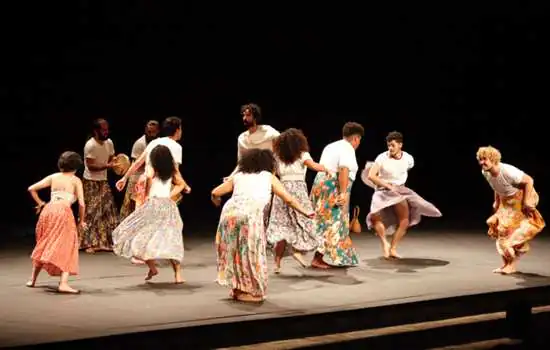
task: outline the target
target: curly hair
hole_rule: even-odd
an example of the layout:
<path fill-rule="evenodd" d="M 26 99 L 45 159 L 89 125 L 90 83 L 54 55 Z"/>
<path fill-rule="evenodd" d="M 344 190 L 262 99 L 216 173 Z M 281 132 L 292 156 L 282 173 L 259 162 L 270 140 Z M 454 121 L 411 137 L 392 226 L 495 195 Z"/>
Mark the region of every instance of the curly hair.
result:
<path fill-rule="evenodd" d="M 79 170 L 82 167 L 83 163 L 82 157 L 78 153 L 71 151 L 67 151 L 62 153 L 58 160 L 58 169 L 62 172 L 71 172 Z"/>
<path fill-rule="evenodd" d="M 169 148 L 163 145 L 159 145 L 154 147 L 150 154 L 150 158 L 151 164 L 157 175 L 162 181 L 166 181 L 172 178 L 174 174 L 176 169 L 174 164 L 174 160 Z"/>
<path fill-rule="evenodd" d="M 386 137 L 386 142 L 389 143 L 393 141 L 395 141 L 398 143 L 403 143 L 403 134 L 397 131 L 391 131 Z"/>
<path fill-rule="evenodd" d="M 241 115 L 248 109 L 249 109 L 256 123 L 257 124 L 261 124 L 262 119 L 262 115 L 260 106 L 254 103 L 251 103 L 243 105 L 240 107 L 240 111 Z"/>
<path fill-rule="evenodd" d="M 267 171 L 273 173 L 275 169 L 276 163 L 273 152 L 267 149 L 250 149 L 244 153 L 238 163 L 238 168 L 240 172 L 245 173 L 259 173 L 263 171 Z"/>
<path fill-rule="evenodd" d="M 309 145 L 307 139 L 301 130 L 294 128 L 289 128 L 279 135 L 275 140 L 273 147 L 275 155 L 285 164 L 291 164 L 301 157 L 303 152 L 309 152 Z"/>
<path fill-rule="evenodd" d="M 501 159 L 501 154 L 499 150 L 491 146 L 488 146 L 484 147 L 480 147 L 476 153 L 476 157 L 479 161 L 481 158 L 485 158 L 489 160 L 493 163 L 496 164 L 500 163 Z"/>

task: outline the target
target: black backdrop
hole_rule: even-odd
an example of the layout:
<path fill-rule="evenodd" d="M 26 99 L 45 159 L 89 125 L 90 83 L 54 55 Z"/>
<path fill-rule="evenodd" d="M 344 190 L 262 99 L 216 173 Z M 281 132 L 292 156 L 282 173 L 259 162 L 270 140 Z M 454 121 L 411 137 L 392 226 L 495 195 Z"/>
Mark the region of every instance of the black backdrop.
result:
<path fill-rule="evenodd" d="M 181 207 L 188 234 L 212 234 L 219 211 L 209 203 L 209 192 L 236 164 L 236 138 L 243 129 L 238 106 L 253 101 L 262 105 L 265 122 L 282 131 L 290 126 L 303 129 L 309 139 L 313 157 L 318 159 L 324 145 L 339 138 L 344 121 L 362 122 L 367 131 L 357 155 L 361 167 L 385 149 L 384 137 L 389 131 L 398 130 L 405 134 L 405 149 L 415 157 L 416 166 L 410 173 L 409 186 L 442 209 L 444 218 L 425 220 L 421 226 L 451 229 L 468 226 L 483 228 L 493 198 L 474 158 L 478 146 L 491 144 L 501 149 L 504 161 L 512 163 L 533 176 L 541 197 L 541 211 L 545 215 L 549 171 L 545 156 L 546 137 L 542 123 L 547 110 L 548 55 L 547 12 L 544 4 L 519 7 L 464 6 L 441 4 L 434 8 L 409 2 L 348 7 L 292 7 L 238 8 L 220 4 L 162 6 L 143 0 L 126 7 L 110 2 L 77 1 L 63 4 L 41 3 L 12 11 L 5 32 L 3 94 L 5 101 L 3 142 L 9 154 L 3 168 L 6 195 L 2 226 L 34 225 L 33 204 L 26 191 L 27 186 L 55 170 L 57 157 L 64 150 L 82 151 L 94 117 L 108 118 L 116 151 L 129 154 L 133 142 L 141 135 L 145 121 L 177 114 L 184 120 L 183 174 L 194 189 Z M 360 205 L 362 223 L 370 204 L 371 190 L 359 181 L 353 187 L 352 204 Z"/>

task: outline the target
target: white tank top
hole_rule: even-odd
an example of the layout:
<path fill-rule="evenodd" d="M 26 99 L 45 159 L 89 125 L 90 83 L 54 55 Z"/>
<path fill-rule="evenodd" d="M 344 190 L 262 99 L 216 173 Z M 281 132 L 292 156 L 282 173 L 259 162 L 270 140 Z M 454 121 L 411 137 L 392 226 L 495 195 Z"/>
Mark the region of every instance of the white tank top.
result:
<path fill-rule="evenodd" d="M 171 190 L 172 184 L 171 178 L 168 180 L 164 182 L 157 177 L 153 177 L 151 187 L 149 193 L 150 198 L 151 197 L 164 198 L 169 198 Z"/>

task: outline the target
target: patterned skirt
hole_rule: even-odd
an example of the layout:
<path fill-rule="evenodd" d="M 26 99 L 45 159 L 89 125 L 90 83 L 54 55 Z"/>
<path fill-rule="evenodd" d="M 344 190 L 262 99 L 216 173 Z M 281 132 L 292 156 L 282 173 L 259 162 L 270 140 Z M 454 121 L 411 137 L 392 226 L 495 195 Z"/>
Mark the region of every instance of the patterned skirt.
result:
<path fill-rule="evenodd" d="M 313 220 L 306 217 L 287 205 L 280 197 L 274 195 L 266 234 L 268 242 L 273 245 L 280 241 L 285 241 L 298 251 L 310 251 L 314 250 L 318 247 L 319 243 L 315 234 Z M 306 181 L 281 181 L 287 192 L 291 193 L 302 206 L 308 211 L 313 211 L 313 207 L 309 198 Z"/>
<path fill-rule="evenodd" d="M 113 195 L 110 187 L 108 181 L 95 181 L 83 179 L 83 186 L 86 209 L 86 217 L 87 228 L 79 231 L 80 239 L 80 249 L 92 248 L 96 250 L 101 250 L 112 251 L 112 232 L 117 226 L 119 222 L 119 218 L 115 204 Z"/>
<path fill-rule="evenodd" d="M 345 190 L 348 197 L 348 203 L 343 206 L 335 205 L 339 191 L 339 187 L 337 174 L 330 177 L 325 173 L 318 173 L 315 178 L 311 193 L 311 199 L 316 215 L 314 221 L 315 233 L 322 244 L 317 248 L 317 252 L 323 255 L 323 260 L 328 264 L 334 266 L 356 266 L 359 261 L 358 255 L 353 247 L 351 239 L 349 235 L 349 198 L 353 182 L 349 181 L 348 188 Z"/>
<path fill-rule="evenodd" d="M 136 204 L 136 194 L 135 196 L 136 188 L 136 184 L 141 174 L 134 174 L 129 178 L 125 195 L 122 206 L 120 212 L 120 220 L 123 220 L 135 210 Z"/>
<path fill-rule="evenodd" d="M 244 292 L 257 297 L 262 297 L 266 295 L 268 280 L 268 271 L 266 253 L 266 241 L 264 221 L 265 206 L 250 200 L 236 200 L 232 198 L 225 203 L 222 211 L 216 235 L 217 269 L 217 284 Z"/>
<path fill-rule="evenodd" d="M 43 207 L 38 220 L 36 228 L 36 245 L 31 255 L 33 266 L 41 266 L 51 276 L 59 276 L 63 272 L 67 272 L 71 275 L 77 275 L 79 271 L 78 235 L 76 223 L 70 205 L 64 201 L 50 202 Z"/>
<path fill-rule="evenodd" d="M 131 214 L 113 231 L 114 253 L 119 256 L 130 259 L 134 257 L 145 261 L 150 260 L 175 260 L 182 263 L 184 257 L 183 230 L 183 222 L 176 204 L 169 198 L 165 198 L 149 197 L 143 205 L 139 207 Z"/>
<path fill-rule="evenodd" d="M 403 201 L 407 201 L 409 208 L 409 227 L 417 225 L 421 220 L 421 216 L 432 217 L 442 217 L 441 212 L 431 203 L 425 200 L 415 192 L 405 186 L 399 186 L 396 191 L 380 190 L 375 191 L 372 198 L 370 211 L 366 219 L 368 228 L 371 230 L 374 224 L 373 219 L 373 215 L 379 215 L 386 229 L 386 235 L 394 234 L 398 226 L 398 219 L 393 208 L 393 206 Z"/>
<path fill-rule="evenodd" d="M 489 228 L 488 235 L 496 239 L 496 247 L 499 254 L 508 259 L 517 257 L 529 251 L 529 246 L 528 242 L 541 232 L 545 226 L 545 222 L 538 209 L 525 213 L 523 210 L 523 190 L 519 190 L 515 195 L 508 197 L 500 197 L 500 205 L 496 212 L 487 221 Z M 534 209 L 538 203 L 538 194 L 533 190 L 530 197 L 527 201 Z"/>

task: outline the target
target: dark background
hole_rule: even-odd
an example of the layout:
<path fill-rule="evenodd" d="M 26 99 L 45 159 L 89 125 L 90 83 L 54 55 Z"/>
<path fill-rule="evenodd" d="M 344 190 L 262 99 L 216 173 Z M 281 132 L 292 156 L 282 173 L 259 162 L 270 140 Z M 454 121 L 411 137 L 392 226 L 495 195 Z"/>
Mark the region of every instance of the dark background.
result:
<path fill-rule="evenodd" d="M 531 174 L 541 195 L 540 211 L 545 215 L 549 172 L 546 155 L 547 138 L 544 124 L 548 110 L 548 9 L 543 2 L 512 6 L 478 3 L 474 5 L 444 4 L 427 6 L 411 2 L 369 2 L 347 7 L 334 3 L 292 6 L 261 4 L 245 8 L 234 4 L 162 5 L 149 1 L 135 1 L 132 5 L 115 2 L 76 1 L 60 3 L 19 3 L 17 10 L 3 11 L 5 17 L 2 94 L 5 98 L 4 125 L 8 163 L 3 166 L 6 193 L 2 222 L 4 228 L 34 226 L 33 202 L 25 188 L 56 170 L 57 157 L 65 150 L 83 151 L 94 117 L 108 118 L 116 151 L 129 154 L 134 141 L 141 136 L 146 120 L 176 115 L 184 120 L 183 155 L 183 175 L 194 189 L 181 206 L 187 234 L 213 234 L 220 210 L 209 204 L 209 191 L 231 172 L 236 162 L 236 138 L 244 130 L 239 112 L 240 105 L 251 101 L 261 105 L 266 123 L 281 131 L 289 127 L 301 128 L 309 138 L 312 156 L 318 161 L 324 145 L 341 138 L 341 128 L 345 121 L 362 122 L 367 132 L 356 156 L 361 167 L 385 149 L 384 135 L 395 129 L 405 133 L 404 149 L 414 156 L 417 164 L 410 173 L 408 185 L 441 209 L 444 218 L 423 220 L 421 228 L 461 229 L 473 227 L 483 230 L 492 205 L 492 192 L 480 173 L 474 154 L 479 146 L 491 144 L 502 150 L 504 160 Z M 373 192 L 359 180 L 352 190 L 352 204 L 360 206 L 363 226 Z M 310 186 L 314 174 L 307 173 Z M 110 173 L 113 184 L 117 177 Z"/>

